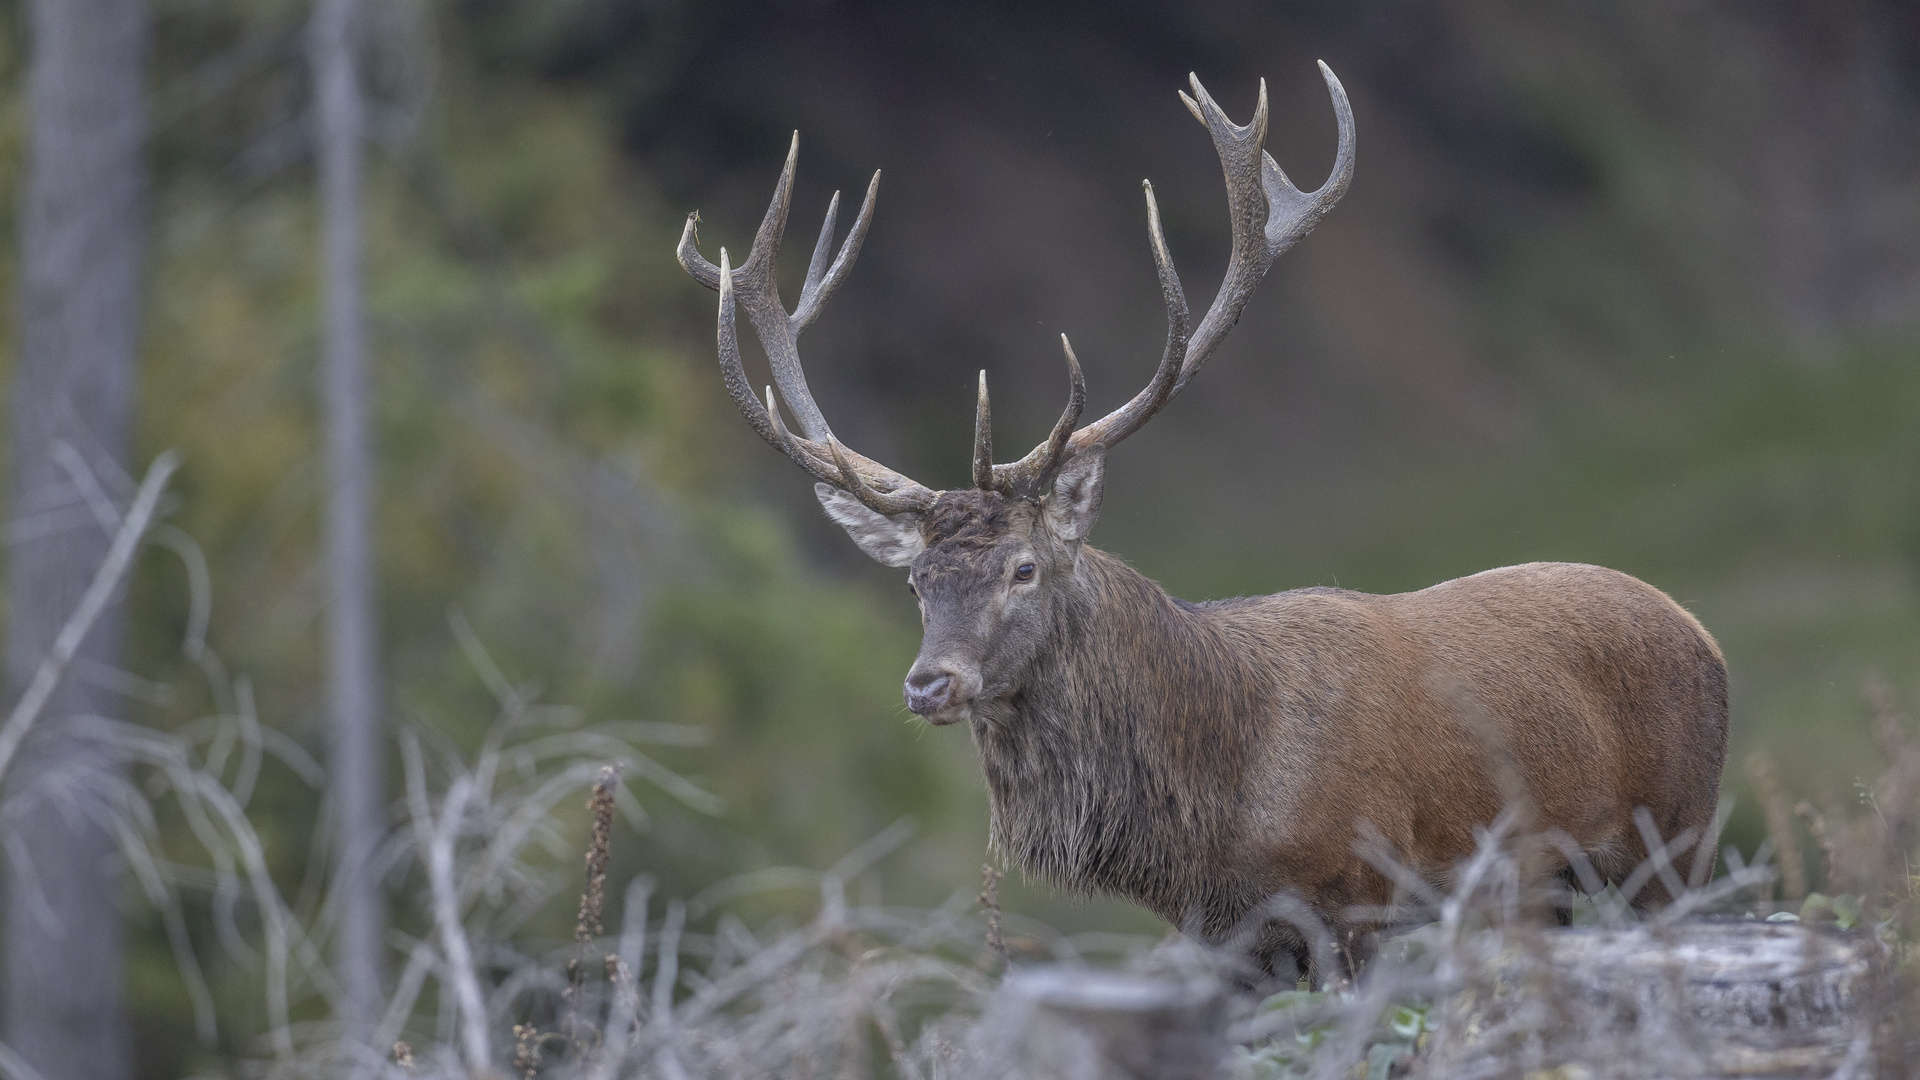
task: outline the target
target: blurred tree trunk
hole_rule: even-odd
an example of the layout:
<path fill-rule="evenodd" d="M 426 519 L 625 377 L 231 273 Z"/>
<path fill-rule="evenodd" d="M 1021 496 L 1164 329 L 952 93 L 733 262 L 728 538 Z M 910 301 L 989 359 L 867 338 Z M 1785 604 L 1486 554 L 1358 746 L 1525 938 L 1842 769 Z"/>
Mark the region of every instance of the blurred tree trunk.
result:
<path fill-rule="evenodd" d="M 328 680 L 332 741 L 329 767 L 338 845 L 335 886 L 341 905 L 335 960 L 343 991 L 339 1018 L 350 1038 L 369 1036 L 380 1013 L 386 908 L 380 881 L 368 869 L 385 827 L 384 742 L 381 720 L 370 525 L 372 496 L 360 241 L 360 197 L 365 119 L 357 59 L 361 22 L 357 0 L 316 0 L 309 43 L 318 113 L 317 148 L 323 243 L 324 311 L 323 408 L 330 489 L 325 514 L 328 591 Z"/>
<path fill-rule="evenodd" d="M 8 581 L 10 604 L 5 662 L 8 696 L 17 699 L 80 599 L 108 549 L 116 511 L 112 495 L 126 495 L 144 241 L 144 12 L 141 0 L 34 0 L 26 5 L 31 49 L 28 162 L 21 215 L 20 350 L 12 384 L 12 479 Z M 119 768 L 110 747 L 75 733 L 72 717 L 116 715 L 120 704 L 99 678 L 119 665 L 124 619 L 117 600 L 96 623 L 9 776 L 6 836 L 4 1035 L 10 1047 L 47 1080 L 119 1080 L 131 1074 L 130 1038 L 122 982 L 122 889 L 101 770 Z"/>

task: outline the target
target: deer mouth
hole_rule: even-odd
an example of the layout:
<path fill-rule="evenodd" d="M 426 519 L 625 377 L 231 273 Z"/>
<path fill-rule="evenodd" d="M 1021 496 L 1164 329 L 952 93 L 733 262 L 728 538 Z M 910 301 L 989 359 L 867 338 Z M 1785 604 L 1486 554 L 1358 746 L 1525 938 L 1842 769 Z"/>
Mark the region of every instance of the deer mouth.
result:
<path fill-rule="evenodd" d="M 971 719 L 974 702 L 970 700 L 953 704 L 937 711 L 919 715 L 928 723 L 935 726 L 945 726 Z"/>

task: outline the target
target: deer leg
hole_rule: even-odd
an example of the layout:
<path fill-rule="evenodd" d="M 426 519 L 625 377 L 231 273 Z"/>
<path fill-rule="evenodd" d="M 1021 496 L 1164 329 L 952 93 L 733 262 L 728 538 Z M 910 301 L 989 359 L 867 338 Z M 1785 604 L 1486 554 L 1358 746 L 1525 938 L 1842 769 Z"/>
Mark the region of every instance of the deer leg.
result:
<path fill-rule="evenodd" d="M 1361 972 L 1378 951 L 1378 934 L 1373 930 L 1344 923 L 1335 923 L 1329 927 L 1333 941 L 1332 971 L 1320 971 L 1318 963 L 1308 965 L 1310 989 L 1323 990 L 1335 988 L 1343 984 L 1351 986 L 1357 982 Z"/>
<path fill-rule="evenodd" d="M 1703 821 L 1686 822 L 1689 815 L 1678 813 L 1669 815 L 1666 837 L 1650 811 L 1642 806 L 1634 811 L 1634 820 L 1641 843 L 1637 853 L 1643 855 L 1643 861 L 1631 873 L 1622 888 L 1634 908 L 1644 911 L 1662 907 L 1686 891 L 1688 877 L 1692 870 L 1699 836 L 1711 823 Z"/>
<path fill-rule="evenodd" d="M 1574 896 L 1583 890 L 1578 874 L 1570 866 L 1563 869 L 1556 875 L 1560 883 L 1565 889 L 1566 903 L 1554 903 L 1552 909 L 1555 925 L 1561 927 L 1572 926 L 1574 912 L 1572 904 Z"/>
<path fill-rule="evenodd" d="M 1310 949 L 1302 936 L 1290 926 L 1270 924 L 1259 960 L 1259 966 L 1284 988 L 1294 988 L 1302 978 L 1309 978 L 1311 967 Z"/>

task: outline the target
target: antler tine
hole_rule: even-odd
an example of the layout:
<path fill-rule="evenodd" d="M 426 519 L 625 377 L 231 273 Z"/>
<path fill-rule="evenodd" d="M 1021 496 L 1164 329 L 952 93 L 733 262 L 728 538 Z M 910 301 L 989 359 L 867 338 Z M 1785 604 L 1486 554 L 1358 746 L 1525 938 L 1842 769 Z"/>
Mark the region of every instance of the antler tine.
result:
<path fill-rule="evenodd" d="M 747 260 L 739 270 L 750 278 L 765 276 L 770 281 L 790 209 L 792 190 L 797 168 L 797 157 L 799 146 L 799 134 L 797 130 L 791 136 L 789 149 L 773 197 L 758 229 Z"/>
<path fill-rule="evenodd" d="M 688 215 L 681 239 L 676 248 L 676 260 L 696 281 L 710 289 L 719 289 L 721 270 L 703 257 L 698 250 L 697 226 L 700 220 L 700 213 L 696 210 Z"/>
<path fill-rule="evenodd" d="M 975 487 L 984 490 L 991 490 L 993 486 L 993 473 L 990 410 L 986 371 L 982 369 L 979 374 L 975 437 L 974 441 L 972 474 Z"/>
<path fill-rule="evenodd" d="M 797 164 L 798 131 L 792 137 L 788 154 L 774 197 L 758 230 L 747 260 L 739 269 L 735 285 L 743 285 L 761 269 L 772 265 L 782 236 L 789 207 L 793 179 Z M 719 289 L 721 271 L 699 253 L 697 245 L 699 214 L 696 210 L 689 215 L 676 251 L 677 259 L 685 270 L 700 283 L 711 289 Z"/>
<path fill-rule="evenodd" d="M 786 428 L 781 418 L 772 385 L 765 386 L 765 406 L 772 430 L 775 436 L 774 444 L 818 480 L 843 489 L 848 486 L 843 473 L 808 451 Z"/>
<path fill-rule="evenodd" d="M 1061 340 L 1070 378 L 1069 400 L 1048 438 L 1018 461 L 1010 464 L 991 466 L 991 484 L 980 484 L 976 468 L 976 486 L 999 491 L 1005 494 L 1026 496 L 1037 494 L 1068 456 L 1067 448 L 1085 404 L 1085 382 L 1083 373 L 1067 337 L 1063 333 Z"/>
<path fill-rule="evenodd" d="M 805 306 L 808 297 L 816 292 L 819 283 L 824 275 L 832 249 L 832 240 L 836 232 L 837 214 L 841 193 L 836 190 L 830 198 L 821 229 L 811 256 L 802 291 L 802 299 L 795 309 L 796 316 Z M 796 327 L 796 337 L 799 331 Z"/>
<path fill-rule="evenodd" d="M 1356 157 L 1356 138 L 1353 114 L 1344 87 L 1325 62 L 1321 60 L 1318 65 L 1328 88 L 1335 112 L 1338 128 L 1338 146 L 1333 169 L 1320 188 L 1310 193 L 1301 192 L 1272 158 L 1263 151 L 1263 187 L 1272 207 L 1266 229 L 1266 241 L 1275 258 L 1307 234 L 1347 191 L 1352 178 Z"/>
<path fill-rule="evenodd" d="M 817 243 L 801 298 L 790 321 L 793 333 L 797 336 L 814 320 L 827 300 L 850 271 L 858 255 L 871 222 L 881 172 L 876 171 L 871 179 L 854 225 L 830 267 L 822 275 L 817 272 L 824 262 L 824 255 L 829 248 L 837 209 L 838 191 L 831 203 L 820 239 Z"/>
<path fill-rule="evenodd" d="M 848 460 L 848 454 L 838 440 L 829 434 L 825 443 L 845 481 L 840 486 L 870 509 L 887 516 L 923 512 L 931 507 L 936 497 L 933 492 L 917 484 L 909 488 L 891 493 L 877 492 Z"/>
<path fill-rule="evenodd" d="M 887 505 L 922 509 L 931 505 L 936 493 L 886 466 L 838 445 L 807 388 L 800 366 L 794 321 L 780 304 L 774 276 L 774 259 L 785 223 L 797 158 L 797 132 L 772 201 L 745 264 L 734 269 L 724 248 L 717 268 L 697 252 L 697 213 L 690 215 L 676 254 L 689 275 L 720 292 L 718 351 L 724 385 L 739 411 L 756 433 L 818 479 L 851 492 L 857 487 Z M 805 438 L 786 430 L 771 395 L 765 404 L 751 389 L 739 354 L 735 307 L 744 307 L 767 354 L 781 397 L 797 417 Z M 809 319 L 849 268 L 871 216 L 878 177 L 876 173 L 854 230 L 831 267 L 822 274 L 814 272 L 823 260 L 819 252 L 829 245 L 836 205 L 830 206 L 826 230 L 809 273 L 811 310 L 803 313 Z"/>
<path fill-rule="evenodd" d="M 1148 384 L 1123 406 L 1072 435 L 1071 452 L 1077 453 L 1092 445 L 1113 446 L 1145 424 L 1171 397 L 1188 348 L 1190 312 L 1183 288 L 1166 244 L 1155 195 L 1150 181 L 1142 181 L 1148 209 L 1150 244 L 1162 290 L 1168 318 L 1167 340 L 1161 360 Z"/>
<path fill-rule="evenodd" d="M 1085 405 L 1085 382 L 1081 367 L 1066 335 L 1062 333 L 1061 340 L 1064 355 L 1069 369 L 1070 390 L 1068 403 L 1045 444 L 1045 452 L 1035 477 L 1042 483 L 1047 482 L 1062 463 L 1070 440 Z"/>
<path fill-rule="evenodd" d="M 826 446 L 792 435 L 783 424 L 775 397 L 774 388 L 765 386 L 765 407 L 777 445 L 818 480 L 854 493 L 867 492 L 866 499 L 889 500 L 886 506 L 907 506 L 918 511 L 927 508 L 936 497 L 935 493 L 882 467 L 840 444 L 830 436 Z M 870 471 L 877 471 L 898 486 L 889 493 L 873 490 L 872 483 L 863 473 L 863 467 Z M 882 509 L 886 514 L 905 511 Z"/>

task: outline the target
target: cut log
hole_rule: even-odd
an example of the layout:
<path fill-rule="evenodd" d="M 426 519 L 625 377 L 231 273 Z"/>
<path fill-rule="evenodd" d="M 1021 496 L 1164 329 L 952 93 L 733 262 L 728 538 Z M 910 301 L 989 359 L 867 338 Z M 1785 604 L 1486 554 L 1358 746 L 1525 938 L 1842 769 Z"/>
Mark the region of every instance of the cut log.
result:
<path fill-rule="evenodd" d="M 1434 1075 L 1497 1075 L 1510 1070 L 1516 1054 L 1532 1058 L 1532 1068 L 1571 1068 L 1589 1076 L 1629 1076 L 1781 1078 L 1878 1075 L 1892 1001 L 1884 947 L 1869 935 L 1802 923 L 1727 919 L 1615 929 L 1584 928 L 1549 931 L 1524 940 L 1443 1009 L 1434 1047 L 1424 1063 Z"/>
<path fill-rule="evenodd" d="M 1786 1080 L 1895 1075 L 1890 1069 L 1898 1005 L 1884 947 L 1870 935 L 1822 926 L 1729 919 L 1612 929 L 1573 928 L 1470 935 L 1442 967 L 1455 970 L 1435 1009 L 1436 1028 L 1409 1064 L 1414 1075 L 1466 1080 L 1479 1077 L 1632 1078 Z M 1197 1080 L 1221 1075 L 1235 1001 L 1216 979 L 1125 974 L 1053 965 L 1011 974 L 995 997 L 984 1023 L 986 1075 L 1031 1080 Z M 1323 1017 L 1336 1025 L 1344 1006 L 1330 999 Z"/>
<path fill-rule="evenodd" d="M 1685 1010 L 1696 1025 L 1736 1031 L 1752 1028 L 1774 1028 L 1811 1031 L 1855 1026 L 1885 952 L 1869 935 L 1803 923 L 1730 920 L 1694 922 L 1667 929 L 1563 930 L 1551 936 L 1551 955 L 1566 969 L 1567 980 L 1583 992 L 1641 1010 Z"/>

